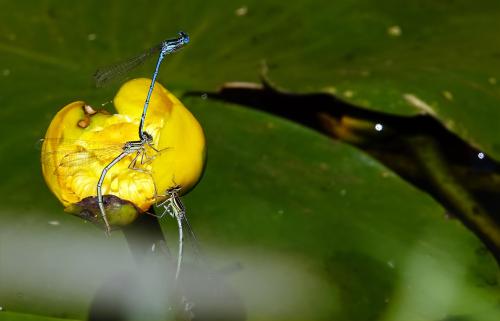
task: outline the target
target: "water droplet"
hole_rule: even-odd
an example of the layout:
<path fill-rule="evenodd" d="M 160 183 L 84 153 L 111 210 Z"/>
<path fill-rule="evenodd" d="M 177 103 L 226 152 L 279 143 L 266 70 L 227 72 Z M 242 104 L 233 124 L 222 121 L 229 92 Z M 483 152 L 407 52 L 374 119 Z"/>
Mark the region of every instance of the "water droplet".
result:
<path fill-rule="evenodd" d="M 3 311 L 3 307 L 1 305 L 0 307 L 0 311 Z"/>
<path fill-rule="evenodd" d="M 3 69 L 2 71 L 2 75 L 5 76 L 9 76 L 11 72 L 10 69 Z"/>
<path fill-rule="evenodd" d="M 283 213 L 284 215 L 284 211 L 285 210 L 282 209 L 278 210 L 278 214 L 282 215 Z"/>
<path fill-rule="evenodd" d="M 434 115 L 435 115 L 434 109 L 426 102 L 421 99 L 415 95 L 410 93 L 405 93 L 407 94 L 403 94 L 403 98 L 405 99 L 407 103 L 416 108 L 425 114 Z"/>
<path fill-rule="evenodd" d="M 354 92 L 350 90 L 345 90 L 347 91 L 344 91 L 343 95 L 347 98 L 352 98 L 354 96 Z"/>
<path fill-rule="evenodd" d="M 87 37 L 89 41 L 93 41 L 96 40 L 97 37 L 95 33 L 91 33 L 87 35 Z"/>
<path fill-rule="evenodd" d="M 201 96 L 201 99 L 206 100 L 208 97 L 209 96 L 205 93 L 204 92 Z"/>
<path fill-rule="evenodd" d="M 324 90 L 327 94 L 328 93 L 334 95 L 338 93 L 338 92 L 337 88 L 333 86 L 328 86 L 330 87 L 325 87 Z"/>
<path fill-rule="evenodd" d="M 59 226 L 60 224 L 60 222 L 56 220 L 51 220 L 53 221 L 48 221 L 48 224 L 52 226 Z"/>
<path fill-rule="evenodd" d="M 387 30 L 387 34 L 390 36 L 394 37 L 398 37 L 402 35 L 402 30 L 400 26 L 395 25 L 390 27 Z"/>
<path fill-rule="evenodd" d="M 483 159 L 485 158 L 485 154 L 483 152 L 479 152 L 477 155 L 478 158 L 482 160 Z"/>
<path fill-rule="evenodd" d="M 392 261 L 388 261 L 387 264 L 391 269 L 394 269 L 395 265 L 395 263 L 391 260 Z"/>
<path fill-rule="evenodd" d="M 348 192 L 344 189 L 343 188 L 340 192 L 341 197 L 342 196 L 345 196 L 347 193 Z"/>
<path fill-rule="evenodd" d="M 235 10 L 236 17 L 237 16 L 245 16 L 248 12 L 248 7 L 244 6 L 242 6 Z"/>
<path fill-rule="evenodd" d="M 454 100 L 453 99 L 453 94 L 449 91 L 443 91 L 442 93 L 445 99 L 449 100 L 450 101 Z"/>
<path fill-rule="evenodd" d="M 319 165 L 320 170 L 325 171 L 329 170 L 330 168 L 329 164 L 325 163 L 326 162 L 321 162 Z"/>
<path fill-rule="evenodd" d="M 383 130 L 383 125 L 381 123 L 377 123 L 374 128 L 375 128 L 375 130 L 379 132 Z"/>

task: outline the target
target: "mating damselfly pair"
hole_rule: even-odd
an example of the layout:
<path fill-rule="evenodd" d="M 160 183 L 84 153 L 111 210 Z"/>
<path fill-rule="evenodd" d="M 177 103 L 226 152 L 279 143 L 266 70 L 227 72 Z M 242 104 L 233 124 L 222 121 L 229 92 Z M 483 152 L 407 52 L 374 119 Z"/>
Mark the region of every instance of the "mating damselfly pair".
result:
<path fill-rule="evenodd" d="M 166 150 L 168 150 L 168 146 L 162 149 L 155 147 L 155 139 L 152 134 L 145 131 L 145 122 L 149 104 L 160 66 L 166 55 L 170 54 L 180 49 L 190 41 L 187 33 L 181 32 L 177 38 L 166 40 L 133 58 L 106 68 L 99 69 L 94 76 L 97 87 L 101 86 L 112 79 L 125 74 L 131 69 L 139 65 L 154 54 L 159 52 L 158 58 L 149 89 L 146 96 L 138 127 L 138 140 L 127 140 L 120 143 L 102 143 L 80 140 L 60 139 L 48 137 L 43 141 L 42 160 L 45 171 L 49 170 L 49 175 L 62 176 L 77 176 L 78 169 L 93 168 L 100 168 L 100 175 L 95 187 L 97 202 L 106 233 L 109 235 L 111 228 L 104 203 L 103 184 L 108 173 L 120 163 L 128 162 L 127 168 L 142 174 L 150 176 L 154 186 L 154 181 L 148 167 L 154 160 Z M 158 194 L 155 187 L 154 196 L 165 200 L 161 203 L 156 201 L 164 210 L 160 217 L 168 213 L 177 219 L 179 230 L 179 249 L 178 268 L 175 276 L 178 277 L 182 255 L 182 232 L 183 224 L 192 232 L 187 221 L 184 207 L 179 197 L 181 186 L 175 186 L 163 192 L 163 196 Z M 94 110 L 88 106 L 87 110 Z"/>

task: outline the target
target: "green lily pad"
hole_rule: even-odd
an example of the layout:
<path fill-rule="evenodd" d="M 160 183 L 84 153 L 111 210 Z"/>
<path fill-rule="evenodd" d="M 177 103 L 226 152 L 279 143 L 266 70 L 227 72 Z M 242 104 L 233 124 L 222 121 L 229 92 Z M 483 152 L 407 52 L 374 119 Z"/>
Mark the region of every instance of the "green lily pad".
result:
<path fill-rule="evenodd" d="M 6 4 L 1 14 L 0 51 L 3 55 L 1 84 L 26 81 L 26 75 L 36 69 L 43 78 L 30 77 L 30 87 L 46 88 L 46 96 L 72 97 L 87 87 L 91 96 L 91 75 L 97 67 L 119 61 L 174 35 L 181 29 L 188 31 L 192 39 L 189 49 L 168 57 L 159 79 L 167 85 L 171 84 L 182 90 L 213 90 L 226 81 L 257 81 L 264 61 L 268 67 L 270 79 L 279 87 L 296 92 L 329 92 L 359 106 L 389 113 L 408 116 L 426 112 L 441 120 L 444 125 L 493 157 L 500 160 L 500 136 L 495 132 L 499 117 L 500 71 L 498 60 L 500 48 L 496 32 L 500 19 L 500 4 L 492 0 L 481 1 L 481 5 L 464 0 L 445 3 L 433 1 L 411 1 L 402 6 L 395 0 L 376 1 L 359 0 L 335 2 L 315 1 L 289 3 L 248 1 L 243 5 L 228 5 L 224 2 L 199 3 L 159 2 L 138 8 L 135 3 L 123 2 L 119 4 L 89 2 L 79 5 L 44 2 L 36 4 Z M 113 90 L 96 94 L 96 102 L 103 103 Z M 54 82 L 64 83 L 57 92 L 52 89 Z"/>
<path fill-rule="evenodd" d="M 261 60 L 266 59 L 271 80 L 281 87 L 296 91 L 335 90 L 348 100 L 365 107 L 402 115 L 419 113 L 402 95 L 410 93 L 431 105 L 431 110 L 457 132 L 494 154 L 498 137 L 492 133 L 497 90 L 490 78 L 496 76 L 482 55 L 494 54 L 496 44 L 476 38 L 470 43 L 483 50 L 463 52 L 467 45 L 458 41 L 473 22 L 493 36 L 486 27 L 495 17 L 494 11 L 456 4 L 456 9 L 428 2 L 420 7 L 390 2 L 320 3 L 246 3 L 247 11 L 215 3 L 162 2 L 140 7 L 134 2 L 96 3 L 5 3 L 0 13 L 0 54 L 1 118 L 0 166 L 4 170 L 0 187 L 0 305 L 9 311 L 59 318 L 85 319 L 94 294 L 110 276 L 136 268 L 124 238 L 118 232 L 108 241 L 97 228 L 65 213 L 43 183 L 36 144 L 56 111 L 68 102 L 83 99 L 98 107 L 112 99 L 119 83 L 102 90 L 93 89 L 90 76 L 97 67 L 126 58 L 184 28 L 193 38 L 188 48 L 167 58 L 159 80 L 173 91 L 210 90 L 228 80 L 258 81 Z M 209 155 L 205 176 L 199 185 L 186 198 L 187 211 L 213 269 L 220 270 L 239 262 L 241 268 L 224 276 L 224 280 L 241 298 L 249 320 L 334 320 L 499 320 L 497 266 L 478 240 L 455 220 L 446 219 L 443 208 L 362 152 L 293 124 L 268 115 L 202 99 L 185 100 L 206 129 Z M 169 241 L 176 238 L 174 222 L 162 220 Z M 432 104 L 443 95 L 443 104 L 460 104 L 462 113 Z M 397 25 L 403 30 L 399 37 L 388 36 L 387 28 Z M 137 70 L 133 75 L 149 75 L 151 66 Z M 0 312 L 0 319 L 10 320 L 13 312 Z M 449 33 L 455 23 L 459 32 Z M 421 49 L 411 47 L 417 39 Z"/>
<path fill-rule="evenodd" d="M 186 198 L 188 213 L 212 267 L 217 270 L 238 263 L 242 268 L 223 278 L 240 296 L 250 320 L 273 319 L 327 319 L 368 320 L 435 319 L 455 316 L 496 320 L 500 314 L 495 302 L 498 296 L 497 269 L 492 259 L 476 238 L 456 221 L 445 218 L 443 209 L 427 196 L 410 186 L 378 163 L 353 148 L 330 140 L 302 127 L 262 113 L 200 99 L 189 99 L 184 102 L 192 109 L 205 128 L 209 146 L 207 170 L 202 181 Z M 95 227 L 65 213 L 45 187 L 36 167 L 31 168 L 22 162 L 15 164 L 11 159 L 1 165 L 20 169 L 16 175 L 9 175 L 9 184 L 2 184 L 0 190 L 5 197 L 1 215 L 0 279 L 4 285 L 0 291 L 0 300 L 8 310 L 58 317 L 85 318 L 91 300 L 98 289 L 112 274 L 135 268 L 124 239 L 117 232 L 109 241 Z M 13 156 L 23 155 L 37 165 L 37 150 L 22 145 Z M 175 247 L 175 228 L 173 220 L 163 219 L 170 246 Z M 20 193 L 9 193 L 10 189 L 18 190 L 20 182 L 29 179 L 33 182 Z"/>
<path fill-rule="evenodd" d="M 194 99 L 185 102 L 197 114 L 206 130 L 210 152 L 206 175 L 197 188 L 186 197 L 188 212 L 199 238 L 215 253 L 223 251 L 223 263 L 240 262 L 244 268 L 231 277 L 244 288 L 250 284 L 266 299 L 266 291 L 282 294 L 301 290 L 304 294 L 300 301 L 281 302 L 292 307 L 283 319 L 318 319 L 369 320 L 438 319 L 444 316 L 478 317 L 477 310 L 488 311 L 480 317 L 494 319 L 496 314 L 497 269 L 477 241 L 456 221 L 445 218 L 444 210 L 428 197 L 407 185 L 387 169 L 350 147 L 336 143 L 308 130 L 285 121 L 236 107 Z M 269 319 L 273 317 L 271 307 L 263 306 L 261 311 L 248 311 L 250 319 Z M 272 280 L 255 277 L 254 267 L 279 276 Z M 245 293 L 249 302 L 265 300 Z M 479 296 L 492 305 L 480 303 Z M 277 302 L 268 297 L 271 306 Z M 268 261 L 268 267 L 259 266 Z M 294 275 L 288 279 L 282 274 Z M 308 285 L 302 288 L 305 279 Z M 170 226 L 174 223 L 163 221 Z"/>
<path fill-rule="evenodd" d="M 269 69 L 268 76 L 278 87 L 296 92 L 329 92 L 362 107 L 405 116 L 427 113 L 437 118 L 448 128 L 495 158 L 500 160 L 500 137 L 497 133 L 500 71 L 498 61 L 500 46 L 495 38 L 500 18 L 500 5 L 494 0 L 485 0 L 479 5 L 465 0 L 443 3 L 432 1 L 412 1 L 402 6 L 395 0 L 376 1 L 358 0 L 335 2 L 314 1 L 289 3 L 248 1 L 243 5 L 228 6 L 225 2 L 198 3 L 160 2 L 139 8 L 134 3 L 123 2 L 119 4 L 87 2 L 78 6 L 46 2 L 33 5 L 8 4 L 1 14 L 0 52 L 6 57 L 1 66 L 4 77 L 0 82 L 26 81 L 25 75 L 36 68 L 44 75 L 43 79 L 31 78 L 32 86 L 47 88 L 46 95 L 72 97 L 77 93 L 72 88 L 89 88 L 88 94 L 97 96 L 95 102 L 103 103 L 112 91 L 92 94 L 90 76 L 97 67 L 119 61 L 174 35 L 181 29 L 188 31 L 192 39 L 189 50 L 168 57 L 160 78 L 167 86 L 171 83 L 181 90 L 213 90 L 226 81 L 257 81 L 264 61 Z M 50 90 L 52 83 L 63 80 L 65 85 L 57 92 Z"/>

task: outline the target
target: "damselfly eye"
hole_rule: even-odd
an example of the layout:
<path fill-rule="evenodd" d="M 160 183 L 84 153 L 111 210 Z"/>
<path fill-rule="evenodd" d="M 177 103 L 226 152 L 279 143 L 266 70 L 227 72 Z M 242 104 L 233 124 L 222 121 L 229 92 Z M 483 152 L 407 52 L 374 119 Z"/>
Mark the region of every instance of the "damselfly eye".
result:
<path fill-rule="evenodd" d="M 188 44 L 190 40 L 189 35 L 186 33 L 181 31 L 179 34 L 180 37 L 182 37 L 182 41 L 184 44 Z"/>
<path fill-rule="evenodd" d="M 176 194 L 183 188 L 179 185 L 177 185 L 167 190 L 167 193 L 170 195 Z"/>
<path fill-rule="evenodd" d="M 152 135 L 146 132 L 144 132 L 142 133 L 143 137 L 143 140 L 150 142 L 154 139 L 153 138 Z"/>

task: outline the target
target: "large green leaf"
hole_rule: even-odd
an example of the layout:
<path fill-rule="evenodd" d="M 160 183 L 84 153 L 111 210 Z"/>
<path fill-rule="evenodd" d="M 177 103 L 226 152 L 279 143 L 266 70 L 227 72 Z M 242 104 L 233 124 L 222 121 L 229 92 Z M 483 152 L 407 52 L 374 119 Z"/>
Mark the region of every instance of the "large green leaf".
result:
<path fill-rule="evenodd" d="M 500 139 L 495 130 L 499 115 L 497 104 L 500 92 L 496 83 L 500 75 L 498 60 L 499 44 L 496 33 L 500 12 L 499 4 L 492 0 L 483 0 L 478 3 L 464 0 L 447 3 L 432 1 L 412 1 L 402 6 L 395 0 L 376 1 L 358 0 L 354 1 L 296 1 L 292 3 L 251 1 L 246 3 L 247 13 L 241 17 L 235 13 L 237 6 L 228 6 L 224 1 L 207 3 L 161 2 L 138 7 L 132 2 L 82 5 L 41 3 L 10 6 L 4 4 L 2 12 L 2 40 L 0 48 L 5 54 L 22 57 L 24 64 L 4 64 L 14 77 L 32 69 L 30 61 L 53 71 L 44 73 L 46 77 L 55 72 L 62 76 L 63 69 L 68 72 L 65 76 L 79 82 L 80 89 L 96 66 L 123 58 L 151 45 L 183 28 L 191 33 L 193 41 L 190 50 L 170 59 L 168 71 L 160 78 L 174 80 L 165 74 L 175 75 L 175 84 L 185 89 L 213 89 L 226 80 L 256 80 L 262 60 L 270 66 L 269 76 L 279 86 L 296 91 L 332 91 L 350 101 L 367 108 L 404 115 L 431 112 L 449 128 L 498 159 L 500 155 Z"/>
<path fill-rule="evenodd" d="M 133 2 L 87 2 L 77 5 L 46 2 L 2 3 L 0 49 L 5 57 L 2 68 L 5 84 L 26 81 L 26 75 L 37 69 L 43 77 L 29 87 L 45 88 L 50 96 L 74 97 L 75 87 L 81 92 L 85 85 L 90 86 L 89 76 L 99 65 L 115 62 L 150 46 L 182 29 L 191 33 L 192 41 L 190 49 L 169 58 L 159 79 L 183 89 L 212 90 L 225 81 L 255 81 L 261 70 L 260 64 L 265 61 L 270 68 L 269 75 L 276 85 L 294 91 L 330 91 L 346 100 L 367 108 L 402 115 L 412 115 L 423 112 L 430 113 L 439 119 L 450 129 L 496 158 L 500 159 L 500 137 L 496 132 L 499 116 L 498 99 L 500 91 L 496 83 L 500 78 L 498 58 L 500 47 L 496 31 L 500 20 L 500 4 L 495 0 L 439 2 L 427 0 L 406 2 L 404 6 L 398 1 L 345 0 L 341 1 L 297 1 L 285 3 L 278 1 L 246 1 L 246 15 L 236 15 L 237 4 L 230 5 L 223 1 L 200 2 L 162 1 L 139 6 Z M 56 93 L 51 86 L 63 80 L 69 86 L 61 86 Z M 109 91 L 99 97 L 109 97 Z"/>
<path fill-rule="evenodd" d="M 250 319 L 329 319 L 333 317 L 350 320 L 427 320 L 449 315 L 495 320 L 500 314 L 495 302 L 498 292 L 495 265 L 478 241 L 457 222 L 445 218 L 443 209 L 430 199 L 369 158 L 352 148 L 329 140 L 296 125 L 259 113 L 198 99 L 186 100 L 205 127 L 209 145 L 209 159 L 205 178 L 186 200 L 192 222 L 214 268 L 241 263 L 243 268 L 228 277 L 227 282 L 241 296 Z M 124 241 L 117 232 L 111 240 L 106 240 L 100 231 L 64 213 L 46 189 L 36 169 L 19 162 L 15 165 L 11 160 L 1 165 L 17 168 L 19 172 L 0 188 L 4 198 L 1 219 L 1 272 L 2 286 L 0 297 L 7 310 L 83 319 L 95 292 L 111 275 L 134 267 Z M 37 152 L 28 146 L 17 148 L 15 155 L 23 154 L 36 165 Z M 33 181 L 19 193 L 9 193 L 22 189 L 16 181 Z M 164 220 L 172 229 L 168 239 L 175 240 L 173 221 Z"/>
<path fill-rule="evenodd" d="M 347 320 L 428 320 L 446 316 L 480 317 L 475 311 L 484 311 L 480 318 L 496 317 L 495 308 L 480 307 L 476 297 L 495 295 L 496 271 L 474 239 L 466 236 L 459 223 L 445 218 L 443 209 L 427 197 L 406 185 L 391 172 L 349 147 L 331 142 L 307 130 L 277 119 L 229 106 L 212 104 L 199 100 L 188 100 L 188 104 L 204 122 L 211 152 L 205 178 L 187 199 L 194 225 L 201 239 L 215 247 L 232 249 L 251 248 L 249 256 L 234 249 L 227 261 L 240 261 L 249 268 L 234 276 L 240 282 L 252 276 L 252 262 L 270 260 L 268 269 L 291 274 L 293 279 L 277 278 L 274 285 L 292 291 L 301 285 L 293 273 L 300 273 L 311 283 L 304 296 L 310 300 L 296 305 L 285 318 L 313 319 L 318 316 Z M 264 297 L 269 280 L 252 281 L 260 286 Z M 319 284 L 307 278 L 313 274 Z M 291 266 L 303 268 L 298 272 Z"/>
<path fill-rule="evenodd" d="M 491 153 L 498 137 L 491 135 L 495 96 L 480 94 L 482 88 L 455 79 L 487 79 L 491 75 L 477 71 L 485 60 L 474 62 L 441 53 L 459 49 L 459 33 L 448 34 L 453 23 L 486 25 L 481 19 L 494 16 L 494 11 L 464 10 L 467 17 L 452 19 L 459 10 L 432 3 L 403 7 L 396 2 L 310 3 L 249 3 L 246 16 L 235 15 L 236 6 L 199 2 L 151 2 L 144 6 L 125 1 L 110 3 L 1 2 L 0 15 L 1 126 L 0 165 L 4 170 L 0 190 L 3 200 L 0 210 L 0 304 L 5 310 L 48 316 L 84 319 L 94 294 L 111 275 L 135 268 L 124 238 L 118 232 L 108 241 L 100 231 L 65 213 L 46 188 L 39 172 L 39 156 L 35 146 L 55 112 L 68 102 L 83 99 L 97 106 L 111 100 L 118 84 L 99 91 L 92 88 L 90 77 L 96 67 L 122 59 L 182 29 L 191 33 L 192 45 L 168 58 L 159 77 L 167 87 L 180 92 L 211 89 L 228 80 L 257 80 L 260 60 L 266 59 L 273 82 L 294 91 L 315 91 L 336 85 L 338 92 L 353 91 L 352 101 L 371 108 L 406 115 L 416 113 L 402 98 L 402 93 L 412 93 L 428 102 L 441 95 L 440 85 L 454 95 L 453 105 L 465 94 L 469 103 L 460 105 L 462 113 L 434 109 L 440 118 L 454 120 L 464 136 L 478 140 Z M 435 320 L 456 319 L 498 320 L 498 269 L 476 238 L 456 221 L 445 219 L 443 208 L 361 152 L 297 126 L 264 114 L 200 99 L 188 99 L 185 104 L 192 109 L 205 128 L 209 145 L 208 165 L 203 181 L 186 199 L 189 215 L 214 269 L 240 261 L 243 269 L 227 276 L 226 281 L 241 297 L 249 319 Z M 400 25 L 404 33 L 398 38 L 390 38 L 385 31 L 390 25 Z M 169 240 L 175 239 L 175 230 L 168 221 L 164 223 Z M 446 77 L 459 61 L 462 71 L 456 78 Z M 494 43 L 488 41 L 477 55 L 493 52 Z M 417 38 L 422 45 L 422 54 L 411 48 Z M 466 118 L 473 107 L 485 110 Z M 135 73 L 149 75 L 151 65 Z M 0 319 L 10 320 L 11 314 L 0 312 Z M 431 88 L 427 76 L 436 81 Z"/>

